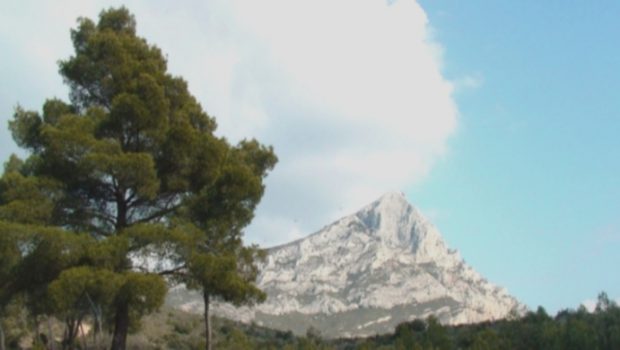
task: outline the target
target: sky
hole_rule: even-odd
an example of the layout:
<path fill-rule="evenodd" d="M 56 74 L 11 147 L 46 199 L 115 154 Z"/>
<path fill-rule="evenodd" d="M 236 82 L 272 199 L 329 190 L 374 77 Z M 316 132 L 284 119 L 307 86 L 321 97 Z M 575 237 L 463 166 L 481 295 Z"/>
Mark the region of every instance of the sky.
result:
<path fill-rule="evenodd" d="M 317 0 L 311 1 L 269 0 L 114 1 L 25 1 L 0 3 L 0 159 L 6 160 L 12 152 L 24 156 L 11 139 L 7 126 L 16 104 L 39 111 L 46 97 L 67 98 L 68 92 L 57 72 L 57 61 L 72 55 L 69 33 L 79 15 L 94 19 L 104 7 L 126 5 L 137 18 L 138 34 L 162 49 L 168 59 L 170 73 L 186 78 L 192 92 L 219 124 L 218 133 L 234 142 L 253 137 L 274 147 L 280 161 L 267 180 L 267 190 L 245 239 L 267 247 L 305 236 L 340 217 L 351 213 L 389 191 L 400 191 L 439 227 L 449 247 L 458 249 L 469 265 L 534 309 L 540 304 L 552 312 L 590 302 L 603 289 L 613 298 L 620 298 L 620 275 L 613 269 L 620 264 L 620 179 L 620 137 L 620 51 L 614 41 L 620 34 L 620 2 L 534 1 L 506 2 L 471 0 Z"/>

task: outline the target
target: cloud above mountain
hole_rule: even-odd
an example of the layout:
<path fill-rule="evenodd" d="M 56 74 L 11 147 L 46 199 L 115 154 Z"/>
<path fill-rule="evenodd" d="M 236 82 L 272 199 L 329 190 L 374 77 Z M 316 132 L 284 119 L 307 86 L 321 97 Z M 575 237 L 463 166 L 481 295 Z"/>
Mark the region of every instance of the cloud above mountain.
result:
<path fill-rule="evenodd" d="M 246 135 L 256 135 L 275 146 L 281 160 L 268 182 L 268 190 L 255 222 L 249 231 L 251 237 L 262 243 L 279 243 L 319 229 L 321 225 L 352 211 L 389 190 L 404 190 L 424 178 L 436 159 L 446 151 L 446 142 L 457 126 L 457 111 L 452 97 L 453 85 L 441 75 L 441 47 L 435 42 L 423 9 L 413 1 L 399 1 L 390 5 L 380 1 L 314 1 L 303 4 L 273 0 L 257 3 L 253 7 L 233 6 L 232 13 L 256 46 L 250 55 L 240 54 L 234 71 L 239 79 L 227 118 L 222 120 L 223 131 L 249 129 Z"/>
<path fill-rule="evenodd" d="M 385 1 L 377 0 L 305 1 L 266 0 L 260 1 L 211 0 L 207 1 L 136 1 L 127 5 L 137 18 L 139 34 L 161 47 L 168 56 L 171 71 L 187 79 L 191 89 L 209 113 L 218 119 L 219 133 L 233 141 L 253 137 L 274 146 L 281 161 L 267 180 L 267 191 L 247 236 L 251 241 L 266 245 L 281 243 L 319 229 L 321 225 L 354 210 L 389 190 L 403 190 L 424 179 L 434 162 L 446 152 L 447 141 L 456 129 L 458 112 L 452 97 L 454 85 L 441 74 L 441 47 L 434 39 L 424 10 L 413 0 Z M 122 4 L 117 1 L 95 1 L 86 5 L 79 1 L 67 1 L 62 7 L 49 3 L 26 5 L 37 10 L 18 16 L 8 10 L 0 18 L 7 21 L 1 29 L 5 38 L 19 17 L 27 33 L 14 33 L 8 47 L 26 58 L 31 70 L 42 73 L 30 77 L 41 84 L 26 100 L 40 101 L 63 90 L 52 63 L 70 54 L 68 28 L 73 27 L 78 16 L 95 17 L 99 9 Z M 2 112 L 22 99 L 18 96 L 5 94 L 0 101 Z"/>

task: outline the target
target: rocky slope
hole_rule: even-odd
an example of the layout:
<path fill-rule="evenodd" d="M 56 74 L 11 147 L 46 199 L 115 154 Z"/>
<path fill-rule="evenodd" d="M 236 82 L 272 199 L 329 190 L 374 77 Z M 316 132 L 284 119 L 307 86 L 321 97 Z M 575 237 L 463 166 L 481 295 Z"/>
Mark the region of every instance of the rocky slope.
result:
<path fill-rule="evenodd" d="M 514 309 L 523 311 L 523 306 L 503 289 L 491 284 L 465 263 L 456 251 L 448 249 L 437 229 L 398 193 L 389 193 L 356 213 L 341 219 L 306 238 L 270 249 L 257 284 L 269 295 L 266 302 L 254 308 L 236 308 L 221 303 L 215 306 L 216 313 L 239 320 L 255 322 L 260 325 L 302 333 L 312 326 L 328 337 L 367 335 L 392 331 L 398 323 L 415 318 L 423 318 L 433 314 L 446 324 L 468 323 L 501 318 Z M 177 290 L 170 295 L 171 302 L 191 311 L 201 302 L 186 295 L 186 291 Z"/>

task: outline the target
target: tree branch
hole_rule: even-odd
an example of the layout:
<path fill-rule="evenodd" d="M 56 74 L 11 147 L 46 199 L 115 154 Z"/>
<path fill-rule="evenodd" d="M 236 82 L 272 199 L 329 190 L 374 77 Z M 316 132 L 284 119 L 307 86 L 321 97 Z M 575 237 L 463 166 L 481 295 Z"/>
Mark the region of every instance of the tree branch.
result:
<path fill-rule="evenodd" d="M 172 275 L 187 275 L 187 273 L 186 272 L 182 272 L 182 270 L 187 268 L 187 266 L 186 265 L 182 265 L 173 269 L 162 271 L 157 274 L 161 276 Z"/>
<path fill-rule="evenodd" d="M 178 204 L 170 207 L 164 208 L 153 213 L 152 214 L 137 220 L 132 223 L 133 224 L 141 223 L 145 223 L 162 217 L 173 212 L 178 209 L 182 205 Z"/>

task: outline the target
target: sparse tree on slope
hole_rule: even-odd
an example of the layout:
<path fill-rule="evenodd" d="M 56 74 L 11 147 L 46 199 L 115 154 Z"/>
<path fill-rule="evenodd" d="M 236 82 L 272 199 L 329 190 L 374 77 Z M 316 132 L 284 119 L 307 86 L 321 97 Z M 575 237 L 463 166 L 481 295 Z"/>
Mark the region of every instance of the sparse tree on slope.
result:
<path fill-rule="evenodd" d="M 210 350 L 212 345 L 209 306 L 212 298 L 219 298 L 237 305 L 250 304 L 264 300 L 265 294 L 254 285 L 258 274 L 256 260 L 262 258 L 263 253 L 254 246 L 248 247 L 244 246 L 242 240 L 242 229 L 248 225 L 252 219 L 254 210 L 264 192 L 263 179 L 276 163 L 276 158 L 271 149 L 262 146 L 255 141 L 245 141 L 228 151 L 221 168 L 219 177 L 207 191 L 202 191 L 189 198 L 181 212 L 180 221 L 185 226 L 183 231 L 190 237 L 185 241 L 191 243 L 180 255 L 184 260 L 187 273 L 182 276 L 182 280 L 189 288 L 201 290 L 203 295 L 206 338 L 206 349 Z"/>

